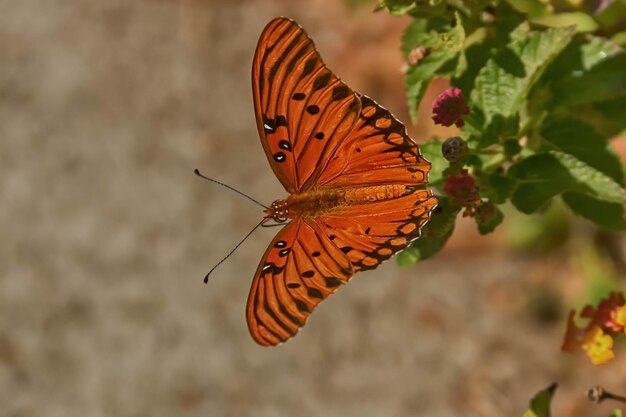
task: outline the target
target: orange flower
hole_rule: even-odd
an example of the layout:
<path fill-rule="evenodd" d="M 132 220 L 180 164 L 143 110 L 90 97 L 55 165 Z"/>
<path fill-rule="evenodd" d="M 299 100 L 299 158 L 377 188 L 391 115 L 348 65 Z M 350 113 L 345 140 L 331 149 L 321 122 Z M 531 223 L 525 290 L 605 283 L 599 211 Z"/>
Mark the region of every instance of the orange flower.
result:
<path fill-rule="evenodd" d="M 613 339 L 608 335 L 603 332 L 602 328 L 596 325 L 593 325 L 586 334 L 582 343 L 582 347 L 587 353 L 593 365 L 598 365 L 607 363 L 615 356 L 612 349 L 613 345 Z"/>
<path fill-rule="evenodd" d="M 575 314 L 575 310 L 571 310 L 569 314 L 568 319 L 566 331 L 561 348 L 562 351 L 572 353 L 576 351 L 579 345 L 579 336 L 582 330 L 576 326 L 574 320 Z"/>
<path fill-rule="evenodd" d="M 596 325 L 604 327 L 618 332 L 622 327 L 613 322 L 612 315 L 612 310 L 625 304 L 625 301 L 623 293 L 611 292 L 608 297 L 600 301 L 597 308 L 589 305 L 585 306 L 580 315 L 583 318 L 589 318 L 590 322 L 589 326 Z"/>

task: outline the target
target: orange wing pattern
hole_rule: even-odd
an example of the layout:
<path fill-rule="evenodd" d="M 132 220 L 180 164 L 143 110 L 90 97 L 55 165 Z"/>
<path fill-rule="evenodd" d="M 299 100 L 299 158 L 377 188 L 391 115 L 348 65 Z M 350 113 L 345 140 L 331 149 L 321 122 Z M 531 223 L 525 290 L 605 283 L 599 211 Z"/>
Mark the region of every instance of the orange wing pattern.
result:
<path fill-rule="evenodd" d="M 437 201 L 428 190 L 417 190 L 400 198 L 359 205 L 346 206 L 322 216 L 318 220 L 334 244 L 338 246 L 343 253 L 347 254 L 355 272 L 373 269 L 399 251 L 407 247 L 411 242 L 419 237 L 420 229 L 429 218 L 432 210 L 436 206 Z"/>
<path fill-rule="evenodd" d="M 264 30 L 259 40 L 253 63 L 252 80 L 257 126 L 266 155 L 275 174 L 288 192 L 293 193 L 308 187 L 317 180 L 326 162 L 351 130 L 360 114 L 361 106 L 358 96 L 325 66 L 312 41 L 300 26 L 290 19 L 281 17 L 271 21 Z"/>
<path fill-rule="evenodd" d="M 257 343 L 266 346 L 276 345 L 294 336 L 317 305 L 353 276 L 354 270 L 349 259 L 321 230 L 316 222 L 297 219 L 286 225 L 275 237 L 266 251 L 254 277 L 247 305 L 247 320 L 251 335 Z"/>
<path fill-rule="evenodd" d="M 362 108 L 359 118 L 353 129 L 336 150 L 317 182 L 318 186 L 340 187 L 347 186 L 364 186 L 386 184 L 400 184 L 412 186 L 425 184 L 427 180 L 427 174 L 430 168 L 430 163 L 421 156 L 418 146 L 407 134 L 404 125 L 394 118 L 389 111 L 366 96 L 361 96 Z"/>
<path fill-rule="evenodd" d="M 331 196 L 339 190 L 380 185 L 405 185 L 408 193 L 400 197 L 363 204 L 342 204 L 306 214 L 291 214 L 292 220 L 278 233 L 266 251 L 254 277 L 247 305 L 247 322 L 254 341 L 265 346 L 276 345 L 294 336 L 317 305 L 353 276 L 355 272 L 374 268 L 410 243 L 419 236 L 421 226 L 427 221 L 436 202 L 430 191 L 419 189 L 426 184 L 430 163 L 421 156 L 418 146 L 407 134 L 404 126 L 385 109 L 366 96 L 360 96 L 340 80 L 325 66 L 312 41 L 300 26 L 286 18 L 276 18 L 268 24 L 261 35 L 254 58 L 252 74 L 255 111 L 261 141 L 273 171 L 288 192 L 293 194 L 315 189 L 324 197 L 326 188 Z"/>

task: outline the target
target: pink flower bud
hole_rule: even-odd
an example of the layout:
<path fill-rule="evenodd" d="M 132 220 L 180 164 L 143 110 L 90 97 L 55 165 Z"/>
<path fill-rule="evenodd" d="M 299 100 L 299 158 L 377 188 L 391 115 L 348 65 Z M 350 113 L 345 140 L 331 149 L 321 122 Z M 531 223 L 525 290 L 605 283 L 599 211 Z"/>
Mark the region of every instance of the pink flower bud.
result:
<path fill-rule="evenodd" d="M 465 124 L 461 117 L 469 113 L 469 108 L 466 104 L 460 89 L 456 88 L 449 88 L 438 96 L 433 105 L 433 120 L 436 124 L 440 124 L 444 126 L 449 126 L 456 125 L 457 127 L 461 127 Z"/>

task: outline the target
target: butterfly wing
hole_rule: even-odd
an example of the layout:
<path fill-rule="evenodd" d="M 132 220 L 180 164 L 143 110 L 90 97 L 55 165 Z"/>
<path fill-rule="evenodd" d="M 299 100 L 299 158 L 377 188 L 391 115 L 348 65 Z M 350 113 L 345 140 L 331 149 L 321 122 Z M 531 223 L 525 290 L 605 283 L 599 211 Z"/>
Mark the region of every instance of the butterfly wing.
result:
<path fill-rule="evenodd" d="M 343 140 L 330 159 L 315 185 L 319 187 L 341 187 L 364 186 L 387 184 L 398 184 L 410 186 L 422 185 L 426 183 L 430 164 L 420 153 L 418 146 L 407 134 L 404 125 L 400 122 L 387 110 L 366 96 L 360 96 L 362 107 L 359 118 L 349 135 Z"/>
<path fill-rule="evenodd" d="M 406 133 L 405 127 L 386 110 L 367 97 L 358 95 L 340 80 L 324 65 L 311 40 L 295 22 L 285 18 L 279 18 L 270 22 L 262 33 L 255 55 L 252 74 L 255 110 L 261 141 L 273 171 L 288 192 L 295 193 L 313 188 L 337 188 L 393 184 L 409 185 L 409 193 L 395 199 L 332 209 L 316 217 L 298 217 L 284 227 L 276 236 L 266 251 L 254 277 L 247 305 L 247 321 L 252 336 L 260 345 L 273 346 L 293 337 L 317 305 L 360 270 L 372 269 L 418 237 L 420 228 L 427 220 L 436 203 L 429 191 L 417 189 L 426 183 L 430 165 L 420 154 L 418 146 Z"/>
<path fill-rule="evenodd" d="M 353 276 L 354 270 L 349 259 L 329 238 L 316 221 L 297 219 L 288 224 L 278 232 L 266 251 L 256 272 L 247 303 L 247 321 L 250 332 L 254 340 L 261 345 L 270 346 L 276 345 L 294 336 L 317 305 Z"/>
<path fill-rule="evenodd" d="M 362 108 L 358 121 L 330 159 L 315 186 L 333 188 L 396 184 L 408 186 L 412 192 L 399 198 L 358 205 L 347 205 L 328 212 L 317 220 L 332 234 L 333 240 L 350 259 L 355 271 L 373 269 L 397 252 L 407 247 L 411 242 L 419 237 L 420 229 L 428 219 L 437 202 L 429 190 L 418 189 L 427 183 L 430 164 L 420 153 L 418 145 L 407 135 L 405 127 L 387 110 L 366 96 L 360 96 Z"/>
<path fill-rule="evenodd" d="M 264 30 L 259 40 L 253 62 L 252 79 L 255 111 L 260 138 L 267 157 L 276 176 L 288 192 L 295 193 L 308 187 L 316 181 L 328 160 L 352 129 L 360 114 L 361 102 L 356 94 L 327 68 L 316 50 L 313 42 L 299 25 L 290 19 L 281 17 L 271 21 Z"/>
<path fill-rule="evenodd" d="M 316 219 L 340 250 L 347 255 L 355 271 L 359 271 L 373 269 L 399 251 L 407 247 L 411 242 L 419 237 L 420 229 L 429 218 L 431 213 L 437 202 L 429 190 L 417 190 L 411 193 L 395 199 L 359 205 L 349 205 L 332 211 Z"/>

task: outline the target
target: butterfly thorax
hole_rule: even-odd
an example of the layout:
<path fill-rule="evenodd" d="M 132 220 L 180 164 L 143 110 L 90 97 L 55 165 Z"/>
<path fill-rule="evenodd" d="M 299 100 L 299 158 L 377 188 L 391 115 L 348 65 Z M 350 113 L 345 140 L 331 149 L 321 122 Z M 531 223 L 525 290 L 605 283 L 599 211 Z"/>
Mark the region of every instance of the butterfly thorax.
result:
<path fill-rule="evenodd" d="M 304 217 L 316 217 L 344 206 L 370 203 L 397 198 L 406 195 L 408 189 L 403 185 L 392 184 L 394 185 L 386 185 L 343 188 L 318 188 L 299 193 L 290 194 L 288 198 L 274 201 L 270 207 L 265 211 L 266 217 L 277 222 L 283 222 L 291 218 Z"/>

